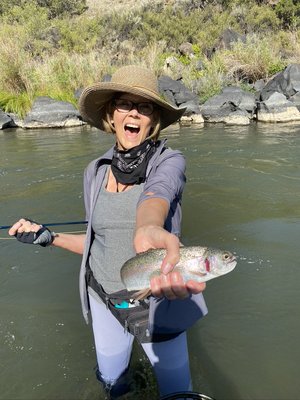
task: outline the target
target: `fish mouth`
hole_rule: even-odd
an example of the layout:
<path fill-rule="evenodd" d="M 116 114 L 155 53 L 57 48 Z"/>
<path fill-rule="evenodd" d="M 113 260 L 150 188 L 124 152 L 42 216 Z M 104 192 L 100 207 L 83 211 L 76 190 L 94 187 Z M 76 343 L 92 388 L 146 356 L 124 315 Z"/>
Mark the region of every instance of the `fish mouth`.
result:
<path fill-rule="evenodd" d="M 237 261 L 236 257 L 233 257 L 232 260 L 230 260 L 227 264 L 228 268 L 229 266 L 228 272 L 230 272 L 236 267 Z"/>

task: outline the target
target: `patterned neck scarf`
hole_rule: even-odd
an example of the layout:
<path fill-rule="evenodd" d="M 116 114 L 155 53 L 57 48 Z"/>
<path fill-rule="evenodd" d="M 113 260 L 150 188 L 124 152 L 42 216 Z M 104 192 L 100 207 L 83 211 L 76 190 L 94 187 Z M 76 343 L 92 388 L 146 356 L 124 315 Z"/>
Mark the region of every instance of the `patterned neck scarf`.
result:
<path fill-rule="evenodd" d="M 118 183 L 126 185 L 131 184 L 139 184 L 145 181 L 146 175 L 146 170 L 150 159 L 154 153 L 156 148 L 155 142 L 152 140 L 145 140 L 143 143 L 128 150 L 123 151 L 118 149 L 116 144 L 114 148 L 112 161 L 111 166 L 112 171 Z"/>

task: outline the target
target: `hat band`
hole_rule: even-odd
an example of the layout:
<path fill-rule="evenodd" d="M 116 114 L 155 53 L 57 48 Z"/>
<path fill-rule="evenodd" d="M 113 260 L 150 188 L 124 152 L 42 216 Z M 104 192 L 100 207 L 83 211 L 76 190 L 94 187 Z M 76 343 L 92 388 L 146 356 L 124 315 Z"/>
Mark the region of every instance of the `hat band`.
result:
<path fill-rule="evenodd" d="M 155 90 L 155 91 L 151 89 L 141 86 L 134 86 L 132 88 L 134 89 L 138 89 L 142 91 L 146 91 L 145 90 L 151 93 L 152 93 L 158 97 L 160 97 L 159 93 Z"/>

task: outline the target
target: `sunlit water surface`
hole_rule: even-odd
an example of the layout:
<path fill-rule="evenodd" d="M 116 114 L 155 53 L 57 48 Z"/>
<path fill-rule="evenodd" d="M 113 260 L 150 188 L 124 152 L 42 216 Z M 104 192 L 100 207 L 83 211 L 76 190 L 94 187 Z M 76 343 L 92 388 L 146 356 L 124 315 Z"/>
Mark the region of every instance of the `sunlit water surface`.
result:
<path fill-rule="evenodd" d="M 183 205 L 183 230 L 182 241 L 186 244 L 208 245 L 233 251 L 238 257 L 238 265 L 232 273 L 207 283 L 205 294 L 210 313 L 189 331 L 190 356 L 195 390 L 221 400 L 298 400 L 300 396 L 299 366 L 300 362 L 300 289 L 299 241 L 300 219 L 300 127 L 291 125 L 261 125 L 244 127 L 225 127 L 221 125 L 189 128 L 170 127 L 162 136 L 167 137 L 169 146 L 182 150 L 187 160 L 187 182 Z M 102 400 L 104 397 L 94 377 L 95 358 L 91 330 L 82 319 L 78 295 L 78 277 L 80 257 L 61 250 L 22 245 L 8 238 L 6 231 L 1 230 L 1 248 L 0 271 L 1 316 L 0 323 L 0 399 L 39 400 L 43 399 Z M 1 192 L 0 225 L 8 225 L 23 215 L 43 223 L 80 220 L 84 219 L 82 184 L 82 172 L 87 163 L 101 154 L 113 144 L 112 137 L 87 128 L 62 130 L 39 130 L 35 131 L 7 130 L 0 132 L 0 174 Z M 148 392 L 148 398 L 158 399 L 149 367 L 140 349 L 137 345 L 134 350 L 133 367 L 153 383 Z M 58 231 L 81 230 L 83 226 L 59 227 Z"/>

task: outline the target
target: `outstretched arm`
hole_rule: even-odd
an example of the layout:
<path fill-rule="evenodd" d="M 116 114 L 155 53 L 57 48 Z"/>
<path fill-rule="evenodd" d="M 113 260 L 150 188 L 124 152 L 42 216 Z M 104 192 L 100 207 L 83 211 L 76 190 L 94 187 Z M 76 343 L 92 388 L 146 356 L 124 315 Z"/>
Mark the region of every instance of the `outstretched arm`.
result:
<path fill-rule="evenodd" d="M 162 274 L 158 277 L 152 278 L 151 283 L 151 290 L 153 295 L 157 297 L 165 296 L 169 299 L 181 298 L 185 298 L 191 293 L 195 294 L 205 290 L 205 283 L 198 283 L 194 281 L 189 281 L 185 284 L 181 276 L 178 272 L 172 272 L 180 257 L 180 243 L 177 236 L 166 231 L 163 227 L 169 210 L 169 206 L 166 200 L 159 198 L 152 198 L 144 201 L 140 204 L 137 210 L 136 225 L 136 230 L 134 240 L 134 245 L 137 252 L 142 252 L 152 248 L 165 248 L 167 252 L 162 264 Z"/>

